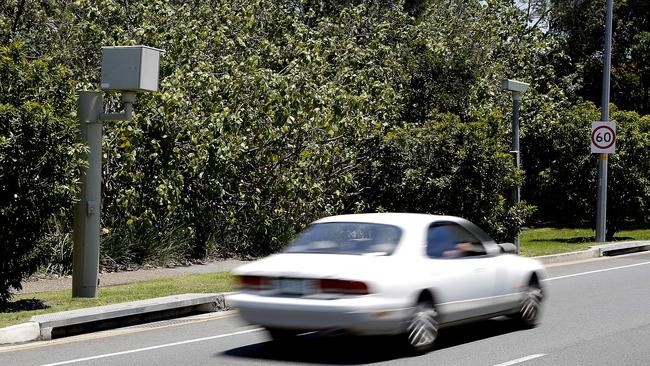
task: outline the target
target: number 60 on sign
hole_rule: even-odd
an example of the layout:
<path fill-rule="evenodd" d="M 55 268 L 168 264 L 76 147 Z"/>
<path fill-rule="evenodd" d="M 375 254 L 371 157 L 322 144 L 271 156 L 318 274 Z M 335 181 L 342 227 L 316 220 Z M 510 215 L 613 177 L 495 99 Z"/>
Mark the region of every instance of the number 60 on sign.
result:
<path fill-rule="evenodd" d="M 603 153 L 607 154 L 615 152 L 616 130 L 616 126 L 615 122 L 596 121 L 592 122 L 591 137 L 591 153 Z"/>

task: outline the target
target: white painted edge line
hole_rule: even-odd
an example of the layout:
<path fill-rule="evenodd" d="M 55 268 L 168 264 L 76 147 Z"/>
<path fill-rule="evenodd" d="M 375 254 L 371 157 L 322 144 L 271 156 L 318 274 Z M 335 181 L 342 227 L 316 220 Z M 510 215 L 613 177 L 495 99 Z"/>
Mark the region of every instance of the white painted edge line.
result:
<path fill-rule="evenodd" d="M 63 365 L 98 359 L 106 358 L 128 354 L 147 351 L 162 348 L 176 346 L 186 344 L 199 342 L 222 338 L 238 335 L 250 333 L 262 330 L 262 328 L 255 328 L 236 332 L 200 338 L 177 342 L 142 348 L 118 352 L 99 355 L 76 359 L 41 365 L 42 366 L 54 366 Z"/>
<path fill-rule="evenodd" d="M 513 365 L 531 360 L 545 356 L 547 354 L 534 354 L 509 361 L 495 365 L 493 366 L 508 366 Z"/>
<path fill-rule="evenodd" d="M 603 269 L 584 272 L 572 274 L 561 276 L 556 277 L 548 278 L 542 281 L 550 281 L 567 278 L 586 275 L 591 274 L 610 271 L 628 268 L 646 265 L 650 264 L 650 260 L 649 262 L 645 262 L 628 265 L 609 268 Z"/>

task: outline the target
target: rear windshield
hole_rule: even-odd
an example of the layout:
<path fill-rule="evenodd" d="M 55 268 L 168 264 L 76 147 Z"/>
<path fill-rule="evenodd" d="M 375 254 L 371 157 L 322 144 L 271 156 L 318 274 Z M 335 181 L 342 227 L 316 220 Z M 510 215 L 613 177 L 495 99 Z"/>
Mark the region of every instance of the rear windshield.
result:
<path fill-rule="evenodd" d="M 334 222 L 332 223 L 322 223 L 310 225 L 283 251 L 287 253 L 317 253 L 340 254 L 377 255 L 389 255 L 393 253 L 401 237 L 401 230 L 397 227 L 390 225 L 370 223 Z"/>

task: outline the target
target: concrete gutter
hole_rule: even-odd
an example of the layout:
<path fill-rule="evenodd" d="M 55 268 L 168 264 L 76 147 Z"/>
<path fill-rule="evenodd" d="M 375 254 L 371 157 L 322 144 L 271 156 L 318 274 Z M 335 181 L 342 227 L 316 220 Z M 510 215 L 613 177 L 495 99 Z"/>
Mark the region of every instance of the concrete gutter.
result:
<path fill-rule="evenodd" d="M 534 257 L 538 260 L 547 265 L 550 264 L 563 263 L 577 261 L 606 256 L 612 256 L 650 250 L 650 241 L 646 240 L 647 241 L 640 241 L 618 242 L 601 245 L 593 246 L 586 250 L 582 251 L 549 255 Z"/>
<path fill-rule="evenodd" d="M 37 340 L 46 340 L 79 334 L 111 329 L 119 327 L 178 317 L 205 312 L 212 312 L 232 309 L 227 301 L 224 293 L 193 294 L 189 293 L 138 301 L 88 308 L 34 316 L 28 322 L 13 326 L 0 329 L 0 344 L 27 342 Z"/>
<path fill-rule="evenodd" d="M 549 255 L 539 256 L 534 258 L 540 261 L 545 265 L 578 261 L 594 258 L 601 256 L 599 251 L 595 249 L 590 249 L 582 251 Z"/>
<path fill-rule="evenodd" d="M 645 241 L 639 241 L 619 242 L 603 245 L 594 246 L 590 247 L 590 249 L 598 251 L 599 256 L 610 256 L 650 250 L 650 240 Z"/>
<path fill-rule="evenodd" d="M 71 335 L 91 332 L 187 315 L 200 312 L 210 312 L 226 310 L 233 308 L 226 298 L 227 293 L 212 293 L 210 294 L 184 294 L 125 303 L 69 311 L 35 316 L 31 318 L 30 322 L 0 329 L 0 344 L 17 343 L 38 340 L 46 340 Z M 635 241 L 594 246 L 584 251 L 534 257 L 545 264 L 552 264 L 579 261 L 598 257 L 629 253 L 637 251 L 650 250 L 650 241 Z"/>
<path fill-rule="evenodd" d="M 40 329 L 38 323 L 32 321 L 4 328 L 0 328 L 0 344 L 18 343 L 32 341 L 37 339 L 40 333 Z"/>

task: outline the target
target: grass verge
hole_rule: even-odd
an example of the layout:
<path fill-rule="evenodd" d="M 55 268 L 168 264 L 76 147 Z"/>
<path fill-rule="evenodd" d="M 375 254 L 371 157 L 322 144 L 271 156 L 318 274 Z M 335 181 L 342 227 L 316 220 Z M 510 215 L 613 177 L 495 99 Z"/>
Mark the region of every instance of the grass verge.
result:
<path fill-rule="evenodd" d="M 218 273 L 191 275 L 173 278 L 136 282 L 131 284 L 101 287 L 99 289 L 98 298 L 93 299 L 77 298 L 71 298 L 71 290 L 15 295 L 8 308 L 0 311 L 0 328 L 26 322 L 33 316 L 43 314 L 118 303 L 148 299 L 185 293 L 213 293 L 233 291 L 235 287 L 235 281 L 232 275 L 225 273 Z"/>
<path fill-rule="evenodd" d="M 595 232 L 591 229 L 569 228 L 537 228 L 533 229 L 526 229 L 521 232 L 520 240 L 521 246 L 521 255 L 530 257 L 537 256 L 570 252 L 585 250 L 592 246 L 602 244 L 595 242 Z M 650 240 L 650 228 L 646 229 L 625 230 L 615 234 L 614 239 L 616 241 Z"/>

